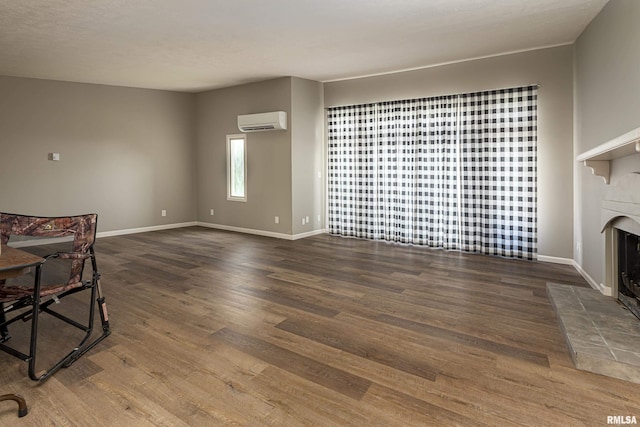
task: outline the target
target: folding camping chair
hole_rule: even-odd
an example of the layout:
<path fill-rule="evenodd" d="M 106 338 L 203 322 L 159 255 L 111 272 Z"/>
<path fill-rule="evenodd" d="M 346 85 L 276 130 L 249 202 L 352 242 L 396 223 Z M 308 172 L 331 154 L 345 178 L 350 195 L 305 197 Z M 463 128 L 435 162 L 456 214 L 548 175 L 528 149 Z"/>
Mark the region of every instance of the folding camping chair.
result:
<path fill-rule="evenodd" d="M 28 362 L 28 373 L 31 380 L 44 381 L 61 368 L 69 366 L 110 334 L 105 298 L 102 293 L 94 248 L 97 224 L 97 215 L 93 214 L 65 217 L 41 217 L 0 213 L 0 243 L 6 246 L 11 236 L 25 236 L 41 238 L 73 238 L 71 252 L 57 252 L 43 257 L 43 261 L 35 266 L 35 273 L 32 283 L 13 283 L 11 279 L 0 280 L 0 349 L 16 357 Z M 36 368 L 38 333 L 38 319 L 41 313 L 47 313 L 85 332 L 84 336 L 77 345 L 70 344 L 71 351 L 38 376 Z M 53 309 L 52 304 L 57 304 L 67 297 L 85 290 L 90 291 L 86 324 L 82 323 Z M 8 327 L 18 320 L 27 321 L 31 320 L 31 325 L 28 354 L 8 345 L 7 341 L 11 338 Z M 50 283 L 43 279 L 43 272 L 54 259 L 56 263 L 64 263 L 64 267 L 69 271 L 69 278 Z M 94 316 L 93 300 L 96 302 L 101 322 L 102 332 L 97 338 L 92 339 Z M 85 262 L 90 259 L 91 276 L 84 279 Z M 78 298 L 68 298 L 68 304 L 87 304 Z"/>

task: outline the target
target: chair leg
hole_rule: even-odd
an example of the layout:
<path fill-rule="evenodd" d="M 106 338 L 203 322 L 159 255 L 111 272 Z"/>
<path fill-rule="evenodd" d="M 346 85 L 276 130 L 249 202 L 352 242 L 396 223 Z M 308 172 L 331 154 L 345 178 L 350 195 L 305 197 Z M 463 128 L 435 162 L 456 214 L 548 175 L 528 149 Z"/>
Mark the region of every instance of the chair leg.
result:
<path fill-rule="evenodd" d="M 28 414 L 28 410 L 27 405 L 25 400 L 22 396 L 14 394 L 3 394 L 5 395 L 0 395 L 0 401 L 11 400 L 12 400 L 18 403 L 18 415 L 19 417 L 23 417 L 27 415 Z"/>
<path fill-rule="evenodd" d="M 36 267 L 34 292 L 31 315 L 31 330 L 28 365 L 28 369 L 29 377 L 33 380 L 39 380 L 38 376 L 35 373 L 36 357 L 38 322 L 40 311 L 40 283 L 41 267 L 40 265 Z"/>
<path fill-rule="evenodd" d="M 74 349 L 41 375 L 37 376 L 35 372 L 36 355 L 37 319 L 40 310 L 39 301 L 34 301 L 33 310 L 34 314 L 32 320 L 32 338 L 29 362 L 29 375 L 32 380 L 43 382 L 56 372 L 61 368 L 66 368 L 71 365 L 83 355 L 94 347 L 111 333 L 109 325 L 105 299 L 101 294 L 101 289 L 99 281 L 99 274 L 96 274 L 92 283 L 89 310 L 88 325 L 84 329 L 86 333 L 84 337 L 81 341 Z M 94 340 L 87 344 L 93 331 L 94 317 L 94 309 L 93 302 L 95 300 L 101 320 L 102 334 Z M 45 308 L 41 309 L 50 314 L 54 314 L 59 318 L 66 321 L 71 324 L 80 326 L 76 322 L 52 312 Z"/>
<path fill-rule="evenodd" d="M 0 349 L 27 362 L 28 362 L 28 376 L 35 381 L 43 382 L 60 369 L 68 367 L 99 343 L 111 333 L 105 299 L 102 292 L 99 280 L 100 276 L 95 268 L 91 282 L 86 284 L 84 288 L 76 288 L 65 292 L 59 295 L 60 299 L 80 291 L 90 289 L 88 323 L 84 325 L 68 317 L 49 308 L 53 300 L 48 300 L 42 303 L 39 296 L 40 292 L 41 266 L 36 266 L 34 296 L 31 302 L 31 310 L 12 318 L 8 323 L 21 319 L 25 320 L 31 318 L 31 332 L 29 348 L 29 354 L 25 354 L 5 344 L 0 340 Z M 69 353 L 40 375 L 36 375 L 37 348 L 39 317 L 41 313 L 47 313 L 85 332 L 84 337 Z M 91 342 L 96 308 L 100 316 L 102 333 Z M 7 326 L 0 318 L 0 331 Z M 0 317 L 6 315 L 0 308 Z"/>
<path fill-rule="evenodd" d="M 3 324 L 0 328 L 0 342 L 4 342 L 8 341 L 11 337 L 8 330 L 8 325 L 4 324 L 6 321 L 6 316 L 4 310 L 4 303 L 0 302 L 0 324 Z"/>
<path fill-rule="evenodd" d="M 36 373 L 38 325 L 38 321 L 41 310 L 46 310 L 40 307 L 40 278 L 41 270 L 39 265 L 35 273 L 35 285 L 31 316 L 31 328 L 30 347 L 28 359 L 28 375 L 32 380 L 42 382 L 47 379 L 56 372 L 72 357 L 79 352 L 79 349 L 92 333 L 89 327 L 84 338 L 80 344 L 45 372 L 39 376 Z"/>
<path fill-rule="evenodd" d="M 108 318 L 108 314 L 105 299 L 102 295 L 99 279 L 97 277 L 91 293 L 91 300 L 95 300 L 101 320 L 102 334 L 89 344 L 85 346 L 81 345 L 79 347 L 79 351 L 69 357 L 62 366 L 66 369 L 83 355 L 94 347 L 111 333 Z M 94 321 L 93 309 L 93 305 L 91 305 L 91 310 L 89 322 L 90 330 L 92 330 Z"/>

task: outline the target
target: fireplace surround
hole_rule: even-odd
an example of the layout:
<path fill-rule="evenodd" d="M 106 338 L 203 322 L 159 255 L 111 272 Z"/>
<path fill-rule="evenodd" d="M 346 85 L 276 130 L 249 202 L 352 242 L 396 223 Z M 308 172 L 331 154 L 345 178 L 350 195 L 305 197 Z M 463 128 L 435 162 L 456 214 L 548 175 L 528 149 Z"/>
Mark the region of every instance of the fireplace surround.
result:
<path fill-rule="evenodd" d="M 640 173 L 630 173 L 619 178 L 608 190 L 602 202 L 601 219 L 602 230 L 605 234 L 605 275 L 603 287 L 595 289 L 547 283 L 547 292 L 558 318 L 573 361 L 576 368 L 633 382 L 640 384 L 640 320 L 619 302 L 617 293 L 624 292 L 624 280 L 638 282 L 637 262 L 632 258 L 627 264 L 629 255 L 640 257 L 638 243 L 634 236 L 640 235 Z M 635 298 L 628 297 L 629 306 L 637 305 Z"/>
<path fill-rule="evenodd" d="M 602 285 L 589 280 L 596 289 L 547 283 L 547 292 L 557 316 L 571 356 L 576 368 L 633 382 L 640 384 L 640 320 L 637 316 L 640 312 L 637 296 L 626 288 L 640 290 L 640 274 L 637 266 L 640 262 L 640 246 L 635 236 L 640 236 L 640 171 L 620 176 L 609 186 L 601 204 L 601 230 L 605 236 L 605 272 Z M 612 168 L 618 159 L 629 165 L 640 152 L 640 127 L 576 156 L 576 160 L 588 167 L 607 184 L 611 183 Z"/>

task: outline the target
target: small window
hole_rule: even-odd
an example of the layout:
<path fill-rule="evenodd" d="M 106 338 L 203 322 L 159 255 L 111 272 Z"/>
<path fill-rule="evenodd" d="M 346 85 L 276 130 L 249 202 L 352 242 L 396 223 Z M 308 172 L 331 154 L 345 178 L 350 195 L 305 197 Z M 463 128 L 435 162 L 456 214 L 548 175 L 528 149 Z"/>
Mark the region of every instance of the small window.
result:
<path fill-rule="evenodd" d="M 240 201 L 246 201 L 246 136 L 242 134 L 236 135 L 227 135 L 227 184 L 228 189 L 227 196 L 227 200 Z"/>

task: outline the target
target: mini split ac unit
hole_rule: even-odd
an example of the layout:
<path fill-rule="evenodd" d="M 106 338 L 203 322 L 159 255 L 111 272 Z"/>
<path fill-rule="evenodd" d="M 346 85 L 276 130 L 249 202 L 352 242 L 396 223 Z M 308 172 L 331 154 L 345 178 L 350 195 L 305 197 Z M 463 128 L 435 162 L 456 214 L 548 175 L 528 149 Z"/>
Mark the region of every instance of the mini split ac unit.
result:
<path fill-rule="evenodd" d="M 239 115 L 237 118 L 239 130 L 243 132 L 250 132 L 270 130 L 287 130 L 287 113 L 283 111 L 275 111 L 277 112 L 272 112 L 243 115 Z"/>

